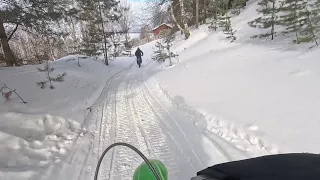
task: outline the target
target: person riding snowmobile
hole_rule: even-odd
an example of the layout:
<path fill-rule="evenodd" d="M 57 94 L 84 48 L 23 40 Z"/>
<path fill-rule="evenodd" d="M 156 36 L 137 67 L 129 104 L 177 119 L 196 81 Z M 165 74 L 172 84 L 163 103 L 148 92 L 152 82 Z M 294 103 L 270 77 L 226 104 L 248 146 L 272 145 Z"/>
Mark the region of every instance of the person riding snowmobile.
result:
<path fill-rule="evenodd" d="M 137 58 L 137 64 L 139 65 L 139 69 L 141 66 L 142 60 L 141 56 L 143 56 L 143 52 L 141 51 L 139 47 L 138 47 L 136 51 L 135 50 L 135 55 Z"/>
<path fill-rule="evenodd" d="M 195 177 L 191 178 L 191 180 L 320 180 L 320 154 L 294 153 L 290 154 L 284 154 L 270 155 L 247 159 L 238 161 L 234 161 L 215 165 L 199 171 Z M 133 180 L 157 180 L 150 170 L 150 168 L 143 162 L 136 170 L 133 177 Z M 168 180 L 168 172 L 163 163 L 159 161 L 152 160 L 152 164 L 156 170 L 161 180 Z"/>
<path fill-rule="evenodd" d="M 241 160 L 228 162 L 214 165 L 197 172 L 196 176 L 191 178 L 191 180 L 320 180 L 320 154 L 302 153 L 290 153 L 288 154 L 283 154 L 269 155 Z M 170 180 L 168 174 L 169 169 L 167 170 L 164 163 L 156 159 L 152 159 L 148 160 L 139 150 L 130 144 L 119 142 L 111 145 L 104 151 L 99 159 L 94 176 L 94 180 L 98 180 L 99 169 L 104 156 L 112 148 L 116 146 L 125 146 L 132 149 L 141 156 L 144 161 L 141 165 L 137 167 L 131 180 Z"/>

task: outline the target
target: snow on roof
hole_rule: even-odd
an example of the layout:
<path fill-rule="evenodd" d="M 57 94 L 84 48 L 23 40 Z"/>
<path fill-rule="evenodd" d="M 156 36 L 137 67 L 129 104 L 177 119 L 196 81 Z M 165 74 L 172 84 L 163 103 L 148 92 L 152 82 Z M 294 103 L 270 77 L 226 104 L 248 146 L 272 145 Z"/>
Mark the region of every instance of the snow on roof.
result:
<path fill-rule="evenodd" d="M 152 31 L 153 31 L 163 25 L 170 26 L 168 27 L 173 28 L 173 26 L 169 24 L 165 23 L 163 23 L 159 25 L 152 29 Z"/>

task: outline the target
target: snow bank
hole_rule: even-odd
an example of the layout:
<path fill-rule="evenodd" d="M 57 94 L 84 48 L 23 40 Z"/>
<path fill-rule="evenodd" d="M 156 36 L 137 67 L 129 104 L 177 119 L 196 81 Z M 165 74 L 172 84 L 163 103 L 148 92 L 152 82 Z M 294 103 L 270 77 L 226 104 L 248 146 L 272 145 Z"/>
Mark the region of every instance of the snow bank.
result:
<path fill-rule="evenodd" d="M 1 143 L 0 148 L 0 168 L 37 168 L 47 166 L 52 160 L 56 163 L 60 162 L 61 158 L 67 155 L 69 150 L 71 149 L 75 140 L 86 132 L 81 130 L 80 124 L 74 121 L 60 117 L 47 115 L 32 115 L 16 113 L 4 113 L 0 115 L 0 139 Z M 4 180 L 4 177 L 0 178 Z"/>
<path fill-rule="evenodd" d="M 43 68 L 45 65 L 32 65 L 17 67 L 4 68 L 0 70 L 0 89 L 3 83 L 17 92 L 27 103 L 23 104 L 15 94 L 11 95 L 10 101 L 5 101 L 4 97 L 0 99 L 0 179 L 42 179 L 44 174 L 51 168 L 58 166 L 62 166 L 67 157 L 74 152 L 75 144 L 81 144 L 86 143 L 84 146 L 91 144 L 84 135 L 88 134 L 86 121 L 92 105 L 95 104 L 107 82 L 113 75 L 130 66 L 134 58 L 130 57 L 118 58 L 110 62 L 110 66 L 104 65 L 101 59 L 94 60 L 93 58 L 85 57 L 79 59 L 80 67 L 78 64 L 78 56 L 68 56 L 54 62 L 50 62 L 50 66 L 55 69 L 51 74 L 52 77 L 65 72 L 67 73 L 62 83 L 53 83 L 54 89 L 47 88 L 41 89 L 36 83 L 46 79 L 46 72 L 38 72 L 37 68 Z"/>
<path fill-rule="evenodd" d="M 289 152 L 309 152 L 318 153 L 320 146 L 316 141 L 320 134 L 318 130 L 320 126 L 318 112 L 320 105 L 320 86 L 319 82 L 320 66 L 318 59 L 319 49 L 306 50 L 306 45 L 293 45 L 289 43 L 290 38 L 284 37 L 272 42 L 267 42 L 261 39 L 253 39 L 249 37 L 262 31 L 250 27 L 246 24 L 256 17 L 257 2 L 253 2 L 240 15 L 232 19 L 237 33 L 238 41 L 230 43 L 221 32 L 206 32 L 202 29 L 191 31 L 193 37 L 199 36 L 199 39 L 182 40 L 180 36 L 176 40 L 174 50 L 178 51 L 180 62 L 174 67 L 156 74 L 158 81 L 163 85 L 172 98 L 186 103 L 205 116 L 205 129 L 223 136 L 223 129 L 233 129 L 228 127 L 234 127 L 245 134 L 242 138 L 247 138 L 250 142 L 267 149 L 270 153 Z M 219 133 L 216 127 L 212 126 L 217 123 L 221 125 Z M 241 134 L 236 136 L 241 138 Z M 230 142 L 235 140 L 230 138 Z"/>
<path fill-rule="evenodd" d="M 126 61 L 132 61 L 134 58 L 121 58 L 111 62 L 109 67 L 105 65 L 99 60 L 94 60 L 91 58 L 80 59 L 81 68 L 77 64 L 77 56 L 68 56 L 51 63 L 49 64 L 55 69 L 50 75 L 54 77 L 59 74 L 66 72 L 67 74 L 62 83 L 52 83 L 56 87 L 53 90 L 49 88 L 43 89 L 37 86 L 37 82 L 42 81 L 46 79 L 46 72 L 38 72 L 37 68 L 43 68 L 45 65 L 31 65 L 19 67 L 7 68 L 0 70 L 0 86 L 4 83 L 9 87 L 16 90 L 27 103 L 28 104 L 22 104 L 17 96 L 16 97 L 13 93 L 11 102 L 6 102 L 1 97 L 0 102 L 0 113 L 7 112 L 14 112 L 32 114 L 49 114 L 73 119 L 82 124 L 84 119 L 88 112 L 88 108 L 93 104 L 100 94 L 105 85 L 105 82 L 114 74 L 122 70 Z"/>

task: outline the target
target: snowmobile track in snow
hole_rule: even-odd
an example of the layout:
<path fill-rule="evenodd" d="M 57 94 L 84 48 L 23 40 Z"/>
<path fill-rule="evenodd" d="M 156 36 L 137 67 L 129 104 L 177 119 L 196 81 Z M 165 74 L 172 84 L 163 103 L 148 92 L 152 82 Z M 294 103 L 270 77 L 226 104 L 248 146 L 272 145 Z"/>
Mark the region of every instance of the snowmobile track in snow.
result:
<path fill-rule="evenodd" d="M 131 107 L 134 112 L 136 112 L 135 117 L 139 124 L 138 126 L 144 141 L 146 145 L 149 156 L 152 158 L 160 159 L 166 165 L 169 170 L 169 175 L 172 179 L 176 179 L 179 172 L 179 167 L 177 162 L 182 161 L 173 155 L 174 150 L 170 148 L 167 136 L 165 134 L 159 120 L 159 116 L 155 113 L 150 105 L 143 97 L 143 92 L 139 89 L 140 84 L 135 83 L 130 89 L 131 94 L 137 94 L 131 103 Z M 135 81 L 137 80 L 132 80 Z"/>
<path fill-rule="evenodd" d="M 187 144 L 192 152 L 192 154 L 194 154 L 197 160 L 203 165 L 203 163 L 202 161 L 197 154 L 193 150 L 194 148 L 189 141 L 185 133 L 177 123 L 176 119 L 170 114 L 170 113 L 161 103 L 155 96 L 148 87 L 146 83 L 144 83 L 140 85 L 142 89 L 144 92 L 144 97 L 151 105 L 152 99 L 154 103 L 153 104 L 154 107 L 158 107 L 158 111 L 163 110 L 169 116 L 172 121 L 173 119 L 174 124 L 179 131 L 183 136 L 187 143 Z M 144 89 L 143 87 L 144 84 Z M 178 144 L 177 146 L 179 147 Z"/>
<path fill-rule="evenodd" d="M 108 94 L 108 104 L 113 107 L 107 107 L 101 122 L 101 131 L 100 142 L 105 144 L 109 141 L 108 146 L 113 139 L 116 142 L 126 142 L 135 146 L 150 158 L 156 158 L 162 160 L 169 169 L 169 176 L 171 179 L 175 179 L 183 177 L 189 177 L 192 175 L 184 172 L 187 172 L 191 173 L 196 171 L 190 162 L 188 156 L 184 154 L 182 149 L 178 150 L 178 145 L 173 142 L 173 138 L 169 136 L 169 132 L 163 132 L 161 112 L 158 112 L 152 108 L 152 104 L 145 97 L 145 92 L 141 90 L 141 84 L 134 78 L 136 76 L 123 75 L 118 82 L 118 84 L 111 88 L 113 93 Z M 136 153 L 125 147 L 116 147 L 109 155 L 107 154 L 102 164 L 99 175 L 99 179 L 131 179 L 135 168 L 143 161 Z M 105 128 L 105 126 L 110 124 L 114 126 L 113 128 Z M 182 165 L 186 168 L 180 171 Z M 108 135 L 109 133 L 110 137 L 104 137 L 104 135 Z M 100 148 L 105 147 L 101 143 Z M 114 133 L 110 133 L 113 129 Z"/>
<path fill-rule="evenodd" d="M 185 114 L 174 108 L 161 99 L 162 95 L 156 94 L 149 88 L 147 83 L 143 81 L 141 74 L 130 67 L 115 74 L 107 81 L 105 86 L 96 102 L 92 106 L 92 110 L 86 118 L 83 127 L 88 128 L 89 132 L 85 136 L 81 138 L 92 142 L 85 144 L 77 144 L 72 156 L 68 159 L 69 162 L 67 168 L 63 167 L 58 169 L 58 174 L 67 174 L 62 172 L 66 172 L 72 170 L 72 166 L 76 166 L 79 171 L 75 174 L 70 174 L 70 180 L 82 180 L 93 179 L 93 174 L 96 163 L 104 150 L 110 145 L 115 142 L 126 142 L 136 147 L 150 159 L 159 159 L 168 167 L 169 179 L 190 179 L 198 171 L 203 168 L 207 167 L 206 159 L 199 154 L 201 148 L 192 141 L 183 127 L 179 124 L 181 119 L 185 119 Z M 104 156 L 98 176 L 99 180 L 131 180 L 135 169 L 143 161 L 137 154 L 127 147 L 115 147 Z M 228 153 L 219 146 L 219 142 L 211 142 L 217 155 L 221 159 L 230 160 Z M 51 173 L 52 176 L 57 173 Z"/>
<path fill-rule="evenodd" d="M 83 137 L 78 136 L 74 143 L 75 145 L 67 160 L 67 164 L 62 164 L 62 166 L 51 166 L 42 173 L 38 173 L 41 175 L 41 179 L 61 179 L 62 177 L 71 180 L 81 180 L 92 179 L 92 173 L 90 173 L 96 165 L 96 158 L 98 158 L 98 155 L 94 156 L 95 147 L 100 147 L 101 135 L 104 130 L 102 128 L 102 118 L 104 117 L 104 113 L 107 99 L 110 95 L 111 86 L 114 86 L 114 82 L 123 74 L 123 69 L 113 75 L 106 81 L 105 86 L 102 91 L 98 98 L 91 107 L 91 112 L 88 113 L 83 124 L 82 123 L 82 128 L 88 128 L 88 125 L 92 123 L 97 127 L 99 127 L 99 136 L 97 137 L 95 136 L 97 132 L 85 132 Z M 85 145 L 80 142 L 84 140 L 91 142 Z M 65 172 L 74 171 L 75 167 L 77 170 L 76 172 L 71 174 Z M 69 177 L 64 177 L 67 175 Z"/>
<path fill-rule="evenodd" d="M 115 77 L 110 85 L 108 89 L 108 94 L 105 101 L 103 111 L 103 113 L 100 120 L 100 131 L 99 138 L 98 153 L 97 160 L 105 149 L 114 142 L 115 132 L 114 127 L 112 127 L 114 124 L 117 118 L 116 113 L 117 100 L 115 96 L 116 96 L 118 87 L 125 75 L 124 73 L 120 73 L 119 76 Z M 111 153 L 106 155 L 101 165 L 101 170 L 99 173 L 102 178 L 110 177 L 110 170 L 112 167 L 112 165 L 114 157 L 114 150 L 115 152 L 114 148 Z"/>

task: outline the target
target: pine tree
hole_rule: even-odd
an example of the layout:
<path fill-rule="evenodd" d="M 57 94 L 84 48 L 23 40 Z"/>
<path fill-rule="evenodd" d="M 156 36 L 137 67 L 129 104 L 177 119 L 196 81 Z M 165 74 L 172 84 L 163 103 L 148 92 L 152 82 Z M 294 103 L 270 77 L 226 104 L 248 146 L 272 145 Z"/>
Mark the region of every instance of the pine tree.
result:
<path fill-rule="evenodd" d="M 213 15 L 214 17 L 209 28 L 214 29 L 216 32 L 217 28 L 217 27 L 222 28 L 223 28 L 222 31 L 227 35 L 226 39 L 231 39 L 231 42 L 233 42 L 237 39 L 235 35 L 236 30 L 233 29 L 231 23 L 231 18 L 228 14 L 227 6 L 229 1 L 217 0 L 210 4 L 210 6 L 212 9 Z"/>
<path fill-rule="evenodd" d="M 210 24 L 209 29 L 214 29 L 214 31 L 217 31 L 218 25 L 218 21 L 217 17 L 214 17 Z"/>
<path fill-rule="evenodd" d="M 107 30 L 107 23 L 110 22 L 118 21 L 120 16 L 119 14 L 118 5 L 119 2 L 114 0 L 79 0 L 79 7 L 81 7 L 81 13 L 79 17 L 80 20 L 83 21 L 84 26 L 82 44 L 82 50 L 86 55 L 93 56 L 97 56 L 102 54 L 103 51 L 106 65 L 108 65 L 108 38 L 110 38 L 109 33 Z"/>
<path fill-rule="evenodd" d="M 316 0 L 311 6 L 312 10 L 311 9 L 312 22 L 318 26 L 320 26 L 320 0 Z"/>
<path fill-rule="evenodd" d="M 39 72 L 45 72 L 47 76 L 46 79 L 47 77 L 47 79 L 43 81 L 37 82 L 37 85 L 41 87 L 41 89 L 47 88 L 46 87 L 48 82 L 50 85 L 50 89 L 54 89 L 54 87 L 52 83 L 53 82 L 63 82 L 64 80 L 65 75 L 66 77 L 66 73 L 60 74 L 58 76 L 54 77 L 50 76 L 50 73 L 54 71 L 55 69 L 49 65 L 49 64 L 48 60 L 47 63 L 45 65 L 44 69 L 38 68 L 37 68 Z"/>
<path fill-rule="evenodd" d="M 226 9 L 225 11 L 224 8 L 224 1 L 218 0 L 214 1 L 209 1 L 209 2 L 208 6 L 213 17 L 213 21 L 212 19 L 210 26 L 209 27 L 210 29 L 214 29 L 216 32 L 219 26 L 220 19 L 219 17 L 223 14 L 227 13 Z"/>
<path fill-rule="evenodd" d="M 91 23 L 93 22 L 88 22 L 85 26 L 86 29 L 83 35 L 82 41 L 81 45 L 82 45 L 81 51 L 87 55 L 88 56 L 97 56 L 101 55 L 101 50 L 100 52 L 101 47 L 102 39 L 100 31 L 96 24 Z"/>
<path fill-rule="evenodd" d="M 166 62 L 165 61 L 167 57 L 166 53 L 164 51 L 164 46 L 161 42 L 157 42 L 155 45 L 156 49 L 154 52 L 154 56 L 151 58 L 154 60 L 160 63 Z"/>
<path fill-rule="evenodd" d="M 253 21 L 249 22 L 249 24 L 251 27 L 255 27 L 267 29 L 270 28 L 270 32 L 258 35 L 255 35 L 251 37 L 253 38 L 259 37 L 260 38 L 267 37 L 271 36 L 271 40 L 273 40 L 276 33 L 275 30 L 275 26 L 279 24 L 279 22 L 277 12 L 278 14 L 280 10 L 276 5 L 276 0 L 263 0 L 258 3 L 258 4 L 260 7 L 260 9 L 256 10 L 260 13 L 262 13 L 262 16 L 258 18 Z"/>
<path fill-rule="evenodd" d="M 233 0 L 232 3 L 232 13 L 238 15 L 241 13 L 241 10 L 245 5 L 247 1 L 248 0 Z"/>
<path fill-rule="evenodd" d="M 307 13 L 304 13 L 306 9 L 307 1 L 303 0 L 285 0 L 283 3 L 281 10 L 287 14 L 281 16 L 282 19 L 281 22 L 282 25 L 286 26 L 286 30 L 282 32 L 283 34 L 294 33 L 296 38 L 293 42 L 298 44 L 303 40 L 300 34 L 301 31 L 306 24 L 308 18 L 304 15 Z"/>
<path fill-rule="evenodd" d="M 316 1 L 315 3 L 311 5 L 310 10 L 309 9 L 307 5 L 305 6 L 305 10 L 301 12 L 301 17 L 304 17 L 306 25 L 303 27 L 300 33 L 300 42 L 311 42 L 311 41 L 315 42 L 315 45 L 318 46 L 319 44 L 317 35 L 320 30 L 320 26 L 319 21 L 320 17 L 319 12 L 319 2 Z"/>
<path fill-rule="evenodd" d="M 313 23 L 313 19 L 312 18 L 311 13 L 306 6 L 306 10 L 302 12 L 301 11 L 301 16 L 306 17 L 306 26 L 302 28 L 302 29 L 300 33 L 300 42 L 309 42 L 314 41 L 318 46 L 318 37 L 316 36 L 316 32 L 319 32 L 319 28 L 316 27 L 317 25 Z"/>
<path fill-rule="evenodd" d="M 233 30 L 232 25 L 231 27 L 231 22 L 230 18 L 226 13 L 224 16 L 220 16 L 218 17 L 218 21 L 219 27 L 223 27 L 224 28 L 223 31 L 225 35 L 226 33 L 227 37 L 225 38 L 230 39 L 231 39 L 231 42 L 233 42 L 237 39 L 235 35 L 236 30 Z"/>
<path fill-rule="evenodd" d="M 311 7 L 312 7 L 311 13 L 310 17 L 311 15 L 311 20 L 310 20 L 313 25 L 314 30 L 314 34 L 319 34 L 320 30 L 320 0 L 316 0 L 312 5 Z M 318 39 L 320 37 L 315 37 L 314 40 L 317 46 L 319 44 Z"/>
<path fill-rule="evenodd" d="M 178 56 L 178 54 L 174 53 L 171 51 L 172 43 L 174 36 L 169 36 L 163 41 L 158 41 L 155 46 L 156 48 L 156 50 L 154 52 L 155 55 L 151 58 L 154 60 L 160 63 L 162 63 L 166 61 L 167 60 L 169 60 L 170 66 L 172 66 L 172 58 L 174 58 Z"/>
<path fill-rule="evenodd" d="M 169 60 L 170 66 L 172 66 L 172 62 L 171 58 L 174 58 L 178 56 L 178 54 L 172 52 L 171 48 L 172 46 L 172 41 L 173 41 L 175 37 L 172 35 L 170 35 L 166 37 L 165 40 L 165 46 L 164 46 L 167 51 L 166 54 L 167 52 L 167 57 Z"/>
<path fill-rule="evenodd" d="M 230 17 L 227 17 L 226 20 L 224 28 L 225 26 L 225 30 L 223 30 L 224 32 L 227 36 L 226 38 L 229 39 L 231 39 L 231 42 L 233 42 L 237 39 L 235 35 L 236 30 L 233 29 L 231 25 Z"/>
<path fill-rule="evenodd" d="M 92 0 L 79 0 L 79 6 L 81 10 L 81 15 L 80 13 L 79 18 L 83 23 L 82 23 L 84 27 L 83 27 L 81 47 L 81 51 L 87 55 L 90 56 L 97 56 L 101 54 L 100 49 L 101 49 L 102 37 L 101 28 L 100 26 L 101 22 L 99 18 L 99 16 L 98 5 L 96 1 Z"/>

